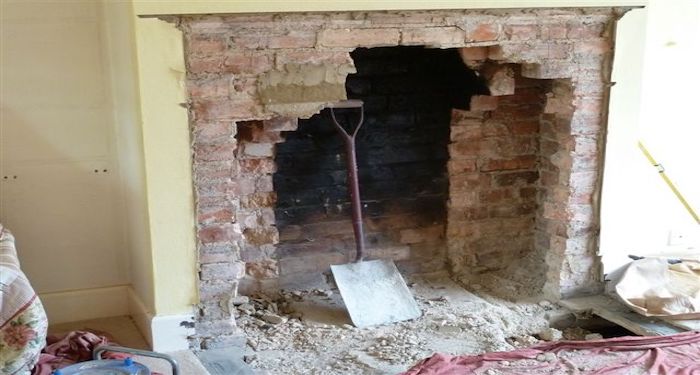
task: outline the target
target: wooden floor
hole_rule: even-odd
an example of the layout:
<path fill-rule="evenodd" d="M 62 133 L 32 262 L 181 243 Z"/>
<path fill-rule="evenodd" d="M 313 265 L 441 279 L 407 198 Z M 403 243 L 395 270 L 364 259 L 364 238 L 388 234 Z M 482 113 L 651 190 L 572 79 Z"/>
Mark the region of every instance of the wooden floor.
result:
<path fill-rule="evenodd" d="M 593 296 L 564 300 L 560 301 L 560 304 L 576 313 L 591 313 L 625 328 L 634 333 L 647 336 L 676 334 L 687 331 L 700 331 L 700 320 L 675 320 L 666 318 L 648 317 L 638 314 L 620 302 L 606 295 L 597 295 Z"/>

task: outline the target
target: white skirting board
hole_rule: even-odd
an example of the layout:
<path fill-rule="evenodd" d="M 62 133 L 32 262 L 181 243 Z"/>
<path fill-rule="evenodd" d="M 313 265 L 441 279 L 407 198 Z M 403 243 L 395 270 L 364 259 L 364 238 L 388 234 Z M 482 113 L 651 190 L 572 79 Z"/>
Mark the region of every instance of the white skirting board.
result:
<path fill-rule="evenodd" d="M 129 313 L 135 321 L 137 326 L 153 350 L 159 352 L 169 352 L 189 349 L 188 335 L 189 336 L 194 334 L 194 313 L 170 315 L 154 315 L 148 310 L 140 299 L 130 287 L 128 290 L 128 303 Z"/>
<path fill-rule="evenodd" d="M 129 315 L 128 294 L 129 287 L 127 285 L 98 288 L 84 289 L 80 290 L 59 292 L 40 293 L 39 297 L 46 311 L 50 324 L 56 324 L 100 318 Z"/>

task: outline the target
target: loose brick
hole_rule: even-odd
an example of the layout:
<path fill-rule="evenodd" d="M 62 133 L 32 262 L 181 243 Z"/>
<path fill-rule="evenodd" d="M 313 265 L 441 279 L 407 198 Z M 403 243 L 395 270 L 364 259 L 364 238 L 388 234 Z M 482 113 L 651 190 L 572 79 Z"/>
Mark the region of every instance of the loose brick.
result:
<path fill-rule="evenodd" d="M 268 279 L 275 278 L 279 276 L 279 271 L 277 261 L 269 259 L 267 260 L 263 260 L 256 262 L 250 262 L 246 263 L 246 274 L 247 274 L 257 279 Z"/>
<path fill-rule="evenodd" d="M 500 24 L 478 24 L 468 29 L 467 34 L 467 40 L 475 42 L 494 41 L 498 39 L 500 34 Z"/>
<path fill-rule="evenodd" d="M 263 127 L 265 131 L 273 131 L 277 132 L 288 131 L 292 131 L 297 130 L 298 126 L 298 119 L 294 118 L 288 118 L 276 117 L 269 120 L 263 120 Z"/>
<path fill-rule="evenodd" d="M 398 29 L 388 28 L 369 28 L 367 29 L 326 29 L 320 32 L 318 41 L 320 45 L 327 47 L 345 47 L 349 48 L 364 47 L 395 46 L 399 44 L 400 37 L 400 33 Z"/>
<path fill-rule="evenodd" d="M 274 144 L 270 143 L 244 143 L 243 146 L 244 154 L 248 156 L 255 157 L 272 157 L 274 154 Z"/>
<path fill-rule="evenodd" d="M 472 61 L 480 61 L 488 59 L 488 47 L 468 47 L 466 48 L 459 48 L 459 52 L 461 57 L 465 62 Z"/>

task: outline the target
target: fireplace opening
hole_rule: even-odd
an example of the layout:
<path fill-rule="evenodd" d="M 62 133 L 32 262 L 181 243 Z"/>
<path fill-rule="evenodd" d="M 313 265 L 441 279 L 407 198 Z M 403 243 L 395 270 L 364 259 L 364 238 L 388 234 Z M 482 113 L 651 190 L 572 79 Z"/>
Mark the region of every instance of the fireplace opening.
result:
<path fill-rule="evenodd" d="M 404 273 L 437 271 L 446 268 L 446 203 L 449 197 L 449 183 L 447 166 L 452 108 L 468 109 L 471 96 L 488 94 L 488 90 L 480 77 L 463 63 L 457 50 L 416 47 L 386 47 L 382 48 L 360 48 L 351 53 L 358 73 L 348 76 L 346 83 L 348 98 L 362 100 L 365 104 L 365 120 L 357 139 L 357 152 L 368 258 L 393 258 Z M 354 246 L 343 143 L 331 122 L 328 109 L 308 119 L 301 119 L 297 131 L 282 132 L 285 141 L 276 145 L 275 160 L 277 170 L 273 177 L 274 189 L 277 195 L 275 218 L 280 237 L 276 250 L 282 278 L 299 271 L 299 259 L 309 259 L 305 272 L 325 272 L 330 264 L 345 263 L 354 253 Z M 343 124 L 355 124 L 359 111 L 339 110 L 336 117 Z"/>

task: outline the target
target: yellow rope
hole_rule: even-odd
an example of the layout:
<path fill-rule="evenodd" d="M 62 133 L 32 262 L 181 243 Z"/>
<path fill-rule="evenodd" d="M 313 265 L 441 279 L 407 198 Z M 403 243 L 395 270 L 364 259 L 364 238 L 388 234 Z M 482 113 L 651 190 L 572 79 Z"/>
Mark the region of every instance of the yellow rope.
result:
<path fill-rule="evenodd" d="M 662 165 L 655 160 L 650 153 L 646 148 L 640 140 L 637 144 L 645 156 L 653 166 L 657 168 L 659 174 L 676 196 L 690 214 L 695 220 L 700 225 L 700 218 L 680 192 L 675 186 L 668 176 L 665 174 L 665 170 Z"/>

